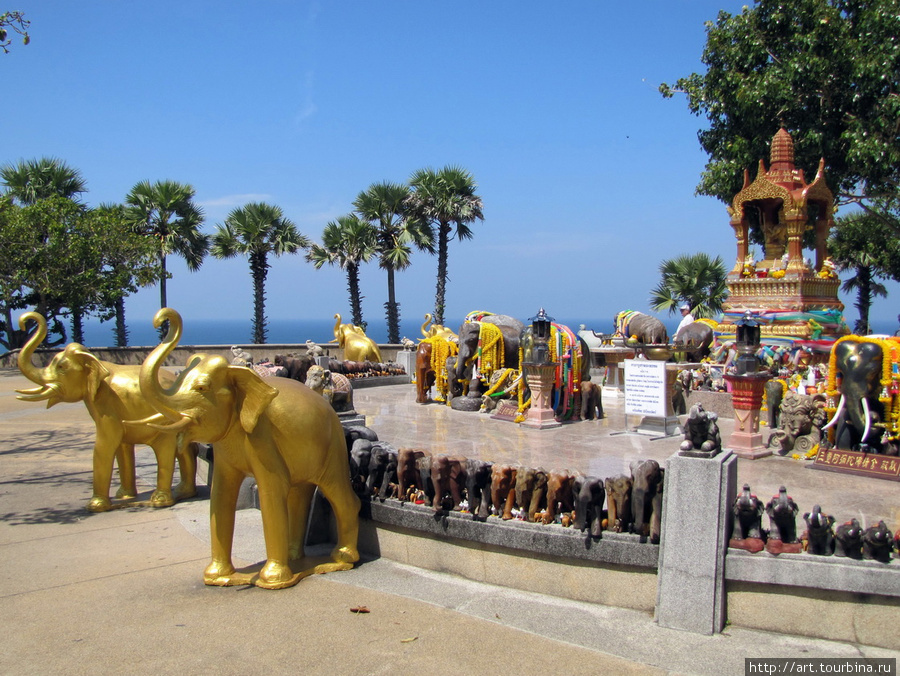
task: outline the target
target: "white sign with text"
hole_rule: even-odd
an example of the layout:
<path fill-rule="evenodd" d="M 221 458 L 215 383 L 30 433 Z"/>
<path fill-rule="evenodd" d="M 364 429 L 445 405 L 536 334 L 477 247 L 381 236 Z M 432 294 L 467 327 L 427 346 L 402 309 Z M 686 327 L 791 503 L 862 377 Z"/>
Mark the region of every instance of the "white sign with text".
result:
<path fill-rule="evenodd" d="M 625 415 L 636 415 L 665 417 L 667 412 L 666 401 L 666 365 L 663 361 L 634 359 L 625 361 Z"/>

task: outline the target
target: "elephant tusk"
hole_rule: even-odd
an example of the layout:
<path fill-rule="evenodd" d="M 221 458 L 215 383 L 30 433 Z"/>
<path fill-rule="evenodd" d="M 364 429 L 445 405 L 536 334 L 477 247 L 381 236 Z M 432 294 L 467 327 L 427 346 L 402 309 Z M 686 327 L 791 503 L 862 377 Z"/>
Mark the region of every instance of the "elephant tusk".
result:
<path fill-rule="evenodd" d="M 20 395 L 16 398 L 23 401 L 28 401 L 33 402 L 46 400 L 59 393 L 60 387 L 58 383 L 51 383 L 41 387 L 24 390 L 15 390 Z"/>
<path fill-rule="evenodd" d="M 843 394 L 842 394 L 838 404 L 838 406 L 832 419 L 822 428 L 823 431 L 833 426 L 837 421 L 845 405 L 845 399 Z"/>
<path fill-rule="evenodd" d="M 162 414 L 158 413 L 142 419 L 136 420 L 127 420 L 123 421 L 124 424 L 129 425 L 144 425 L 163 421 L 168 419 Z"/>
<path fill-rule="evenodd" d="M 862 396 L 861 401 L 863 410 L 865 418 L 865 426 L 864 431 L 862 435 L 860 443 L 865 443 L 871 429 L 871 416 L 867 398 Z"/>

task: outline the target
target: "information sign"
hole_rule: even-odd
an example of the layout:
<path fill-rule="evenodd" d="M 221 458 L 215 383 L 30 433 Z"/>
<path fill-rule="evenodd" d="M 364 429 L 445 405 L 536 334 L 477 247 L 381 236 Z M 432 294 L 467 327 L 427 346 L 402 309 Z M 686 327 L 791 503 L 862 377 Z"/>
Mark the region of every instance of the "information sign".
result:
<path fill-rule="evenodd" d="M 634 359 L 625 361 L 625 415 L 636 415 L 662 417 L 666 417 L 667 413 L 666 398 L 667 391 L 666 382 L 666 365 L 664 361 Z"/>

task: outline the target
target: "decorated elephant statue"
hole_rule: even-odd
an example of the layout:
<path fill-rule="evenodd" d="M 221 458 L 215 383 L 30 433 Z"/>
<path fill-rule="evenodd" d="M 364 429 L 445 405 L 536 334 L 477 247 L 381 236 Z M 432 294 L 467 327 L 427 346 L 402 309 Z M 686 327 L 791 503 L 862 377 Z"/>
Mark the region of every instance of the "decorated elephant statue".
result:
<path fill-rule="evenodd" d="M 871 526 L 863 531 L 862 536 L 862 558 L 866 560 L 873 560 L 885 563 L 890 563 L 893 545 L 891 532 L 887 527 L 884 521 L 880 520 L 878 524 Z"/>
<path fill-rule="evenodd" d="M 341 314 L 335 314 L 336 323 L 334 329 L 335 340 L 343 351 L 345 360 L 356 362 L 370 361 L 379 363 L 383 361 L 377 344 L 369 338 L 361 327 L 341 322 Z"/>
<path fill-rule="evenodd" d="M 350 569 L 359 558 L 357 543 L 360 501 L 352 489 L 345 433 L 337 415 L 325 399 L 302 384 L 288 379 L 263 379 L 250 369 L 230 366 L 223 357 L 200 354 L 193 355 L 170 388 L 164 389 L 159 382 L 159 367 L 177 345 L 182 320 L 178 312 L 164 307 L 153 319 L 157 328 L 167 319 L 171 325 L 166 339 L 149 354 L 140 370 L 140 393 L 156 413 L 140 423 L 181 435 L 185 440 L 215 443 L 215 453 L 210 498 L 212 560 L 204 574 L 204 583 L 219 586 L 253 584 L 270 590 L 292 586 L 308 574 Z M 237 573 L 231 559 L 238 492 L 245 476 L 254 476 L 258 487 L 267 559 L 259 573 Z M 291 561 L 303 557 L 308 512 L 316 487 L 331 505 L 337 523 L 337 543 L 327 562 L 292 571 Z"/>
<path fill-rule="evenodd" d="M 440 337 L 451 342 L 458 342 L 458 336 L 450 329 L 442 325 L 436 324 L 432 324 L 432 314 L 424 314 L 425 321 L 421 327 L 421 331 L 423 338 L 427 339 L 436 336 Z"/>
<path fill-rule="evenodd" d="M 896 456 L 900 450 L 900 424 L 896 399 L 900 394 L 900 374 L 896 357 L 900 351 L 900 343 L 897 339 L 850 335 L 838 339 L 832 348 L 829 365 L 827 396 L 832 399 L 839 397 L 833 416 L 823 429 L 835 428 L 834 439 L 835 447 L 853 450 L 861 449 Z"/>
<path fill-rule="evenodd" d="M 687 361 L 698 362 L 710 355 L 711 351 L 710 347 L 714 339 L 714 330 L 706 321 L 695 321 L 678 330 L 673 340 L 677 349 L 683 349 L 686 353 Z"/>
<path fill-rule="evenodd" d="M 324 397 L 331 405 L 334 410 L 339 413 L 354 413 L 353 392 L 352 385 L 347 377 L 339 373 L 333 373 L 329 370 L 317 365 L 309 368 L 305 382 L 306 386 Z"/>
<path fill-rule="evenodd" d="M 416 350 L 415 366 L 416 384 L 416 402 L 425 404 L 429 401 L 429 394 L 432 387 L 436 390 L 435 400 L 443 402 L 449 397 L 449 378 L 447 366 L 449 360 L 453 359 L 457 355 L 458 349 L 457 344 L 439 335 L 435 335 L 420 342 Z"/>
<path fill-rule="evenodd" d="M 627 310 L 618 313 L 614 319 L 614 334 L 626 340 L 636 337 L 638 343 L 651 344 L 665 344 L 668 340 L 668 334 L 664 324 L 657 318 L 637 311 Z"/>
<path fill-rule="evenodd" d="M 48 335 L 45 317 L 35 312 L 28 312 L 19 317 L 19 326 L 25 332 L 28 320 L 36 322 L 37 328 L 18 354 L 18 366 L 24 376 L 40 386 L 30 390 L 20 390 L 18 399 L 26 401 L 47 401 L 48 408 L 58 403 L 83 401 L 96 426 L 93 456 L 93 494 L 87 505 L 88 511 L 99 512 L 110 510 L 112 506 L 109 495 L 114 460 L 118 461 L 120 484 L 116 498 L 124 499 L 137 497 L 134 447 L 136 443 L 150 445 L 157 457 L 157 486 L 150 499 L 151 507 L 166 507 L 196 494 L 196 469 L 197 447 L 173 432 L 144 425 L 125 425 L 126 421 L 145 418 L 156 413 L 145 401 L 139 387 L 139 367 L 119 365 L 100 360 L 80 344 L 70 343 L 44 368 L 35 367 L 31 361 L 34 351 Z M 162 387 L 170 386 L 176 378 L 170 372 L 160 371 Z M 178 460 L 181 481 L 173 492 L 172 485 L 176 456 Z"/>
<path fill-rule="evenodd" d="M 474 410 L 480 407 L 480 397 L 483 391 L 482 383 L 487 382 L 494 370 L 505 367 L 518 367 L 520 337 L 524 328 L 522 322 L 510 316 L 487 313 L 471 313 L 458 331 L 459 349 L 454 370 L 457 382 L 450 385 L 454 396 L 465 393 L 470 397 L 478 398 L 478 404 Z M 466 373 L 469 367 L 473 367 L 471 377 L 466 384 L 458 383 L 462 373 Z"/>

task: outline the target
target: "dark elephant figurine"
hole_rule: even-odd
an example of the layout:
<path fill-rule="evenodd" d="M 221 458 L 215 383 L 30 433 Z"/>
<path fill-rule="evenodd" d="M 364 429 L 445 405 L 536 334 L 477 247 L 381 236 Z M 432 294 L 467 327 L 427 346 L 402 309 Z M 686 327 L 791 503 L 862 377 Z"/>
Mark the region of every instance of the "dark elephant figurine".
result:
<path fill-rule="evenodd" d="M 835 426 L 835 448 L 854 450 L 858 449 L 889 455 L 897 455 L 900 449 L 896 441 L 888 440 L 882 437 L 882 430 L 876 426 L 887 422 L 887 413 L 885 403 L 881 401 L 884 349 L 880 343 L 859 340 L 854 335 L 838 340 L 832 349 L 832 358 L 836 369 L 835 382 L 840 382 L 840 398 L 833 418 L 823 429 Z"/>
<path fill-rule="evenodd" d="M 420 342 L 416 350 L 415 361 L 416 395 L 416 402 L 423 404 L 429 401 L 429 392 L 431 388 L 435 383 L 435 372 L 432 366 L 433 343 L 429 342 Z"/>
<path fill-rule="evenodd" d="M 766 506 L 766 512 L 770 520 L 770 525 L 768 538 L 769 542 L 780 541 L 785 544 L 793 544 L 798 542 L 796 523 L 796 515 L 799 510 L 795 502 L 787 493 L 786 487 L 780 486 L 778 495 L 773 497 Z"/>
<path fill-rule="evenodd" d="M 765 385 L 765 391 L 767 410 L 767 418 L 768 426 L 773 430 L 777 429 L 780 423 L 780 407 L 786 388 L 785 380 L 777 379 L 771 379 Z"/>
<path fill-rule="evenodd" d="M 582 380 L 580 386 L 581 405 L 580 408 L 580 416 L 582 420 L 604 419 L 604 415 L 601 390 L 601 386 L 592 382 L 589 375 L 587 378 Z"/>
<path fill-rule="evenodd" d="M 892 532 L 888 529 L 883 521 L 879 521 L 878 525 L 869 527 L 863 531 L 862 538 L 862 558 L 868 560 L 875 560 L 884 563 L 890 563 L 892 547 Z"/>
<path fill-rule="evenodd" d="M 603 507 L 606 495 L 603 479 L 593 476 L 578 476 L 574 482 L 573 489 L 575 496 L 575 513 L 573 527 L 580 531 L 589 530 L 590 537 L 599 538 L 602 532 Z"/>
<path fill-rule="evenodd" d="M 626 340 L 636 337 L 638 342 L 646 344 L 665 344 L 668 340 L 668 334 L 664 324 L 658 318 L 636 311 L 622 311 L 615 316 L 614 321 L 615 335 L 620 336 Z"/>
<path fill-rule="evenodd" d="M 283 367 L 287 372 L 287 377 L 298 381 L 302 383 L 306 382 L 307 373 L 310 367 L 314 365 L 315 361 L 312 357 L 305 355 L 299 357 L 295 356 L 276 355 L 274 359 L 274 365 Z"/>
<path fill-rule="evenodd" d="M 862 538 L 863 530 L 858 520 L 854 518 L 850 521 L 840 525 L 835 532 L 835 556 L 840 557 L 845 557 L 858 560 L 862 558 Z"/>
<path fill-rule="evenodd" d="M 687 361 L 694 362 L 699 362 L 710 355 L 710 347 L 713 343 L 714 335 L 713 328 L 706 323 L 701 321 L 696 321 L 679 330 L 673 340 L 677 347 L 680 343 L 686 353 Z"/>
<path fill-rule="evenodd" d="M 382 502 L 389 496 L 391 483 L 396 483 L 397 459 L 397 451 L 380 442 L 372 447 L 369 474 L 366 485 L 368 495 L 374 495 L 376 485 L 378 486 L 377 495 Z"/>
<path fill-rule="evenodd" d="M 567 470 L 549 471 L 547 486 L 547 507 L 543 514 L 542 521 L 545 525 L 553 523 L 556 518 L 557 514 L 564 514 L 574 511 L 574 486 L 576 475 Z"/>
<path fill-rule="evenodd" d="M 503 345 L 503 364 L 498 364 L 494 367 L 507 367 L 518 368 L 520 336 L 524 328 L 523 322 L 510 316 L 495 314 L 487 314 L 480 317 L 479 321 L 466 321 L 460 328 L 458 333 L 459 349 L 453 371 L 457 379 L 462 378 L 461 374 L 472 373 L 471 368 L 474 362 L 478 359 L 479 351 L 479 341 L 482 323 L 495 325 L 500 329 Z M 468 396 L 479 398 L 479 409 L 480 405 L 481 388 L 480 381 L 470 377 L 469 383 Z M 453 390 L 454 396 L 461 393 L 458 384 Z M 489 377 L 491 373 L 483 372 L 482 376 Z"/>
<path fill-rule="evenodd" d="M 416 466 L 419 476 L 419 482 L 425 495 L 425 500 L 426 504 L 430 504 L 434 498 L 435 492 L 431 476 L 432 457 L 429 453 L 424 456 L 416 459 Z"/>
<path fill-rule="evenodd" d="M 693 453 L 714 456 L 721 450 L 721 437 L 717 421 L 718 417 L 715 412 L 706 412 L 702 404 L 698 403 L 692 406 L 684 425 L 684 440 L 680 446 L 680 452 L 689 454 Z"/>
<path fill-rule="evenodd" d="M 665 482 L 664 478 L 665 474 L 665 470 L 660 468 L 660 480 L 655 494 L 652 500 L 652 509 L 650 521 L 650 530 L 649 535 L 651 544 L 659 544 L 661 540 L 663 501 L 663 494 Z"/>
<path fill-rule="evenodd" d="M 424 491 L 416 461 L 428 454 L 424 450 L 411 448 L 402 448 L 398 450 L 397 467 L 398 498 L 402 501 L 408 501 L 410 489 L 417 491 Z"/>
<path fill-rule="evenodd" d="M 490 493 L 491 485 L 492 463 L 478 459 L 468 458 L 466 465 L 466 491 L 469 508 L 474 520 L 485 521 L 490 514 L 491 502 L 491 497 Z"/>
<path fill-rule="evenodd" d="M 354 491 L 361 496 L 367 494 L 367 481 L 369 474 L 369 466 L 371 459 L 372 442 L 366 439 L 359 438 L 355 440 L 350 451 L 350 476 Z"/>
<path fill-rule="evenodd" d="M 631 499 L 632 511 L 632 519 L 630 531 L 639 535 L 649 535 L 653 504 L 653 500 L 657 491 L 661 489 L 662 471 L 657 461 L 648 459 L 649 460 L 635 460 L 630 465 L 632 480 L 632 495 Z"/>
<path fill-rule="evenodd" d="M 833 528 L 835 520 L 833 516 L 823 514 L 819 505 L 815 505 L 812 512 L 804 514 L 804 519 L 807 525 L 808 550 L 812 555 L 829 556 L 833 554 L 835 549 L 835 542 Z"/>
<path fill-rule="evenodd" d="M 443 511 L 460 510 L 462 501 L 462 490 L 466 482 L 466 458 L 459 456 L 449 456 L 442 454 L 432 457 L 431 470 L 431 477 L 435 495 L 432 502 L 432 506 L 435 511 Z"/>
<path fill-rule="evenodd" d="M 763 502 L 755 495 L 751 493 L 749 484 L 744 483 L 741 494 L 736 499 L 732 508 L 734 519 L 732 540 L 763 540 L 763 534 L 761 521 L 764 510 Z M 757 550 L 761 550 L 761 545 Z"/>
<path fill-rule="evenodd" d="M 516 468 L 507 464 L 494 464 L 492 468 L 491 491 L 491 500 L 493 507 L 493 511 L 503 519 L 508 520 L 513 518 L 512 511 L 515 500 L 515 484 L 517 472 Z"/>
<path fill-rule="evenodd" d="M 541 468 L 530 468 L 522 467 L 517 469 L 515 489 L 516 501 L 525 521 L 530 522 L 534 521 L 534 515 L 541 511 L 546 500 L 547 475 Z"/>
<path fill-rule="evenodd" d="M 605 485 L 607 496 L 608 530 L 618 533 L 629 532 L 632 518 L 631 498 L 632 486 L 632 479 L 624 475 L 606 478 Z"/>

